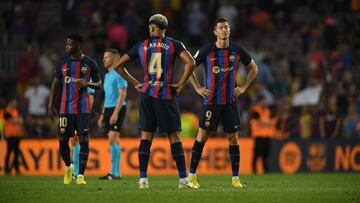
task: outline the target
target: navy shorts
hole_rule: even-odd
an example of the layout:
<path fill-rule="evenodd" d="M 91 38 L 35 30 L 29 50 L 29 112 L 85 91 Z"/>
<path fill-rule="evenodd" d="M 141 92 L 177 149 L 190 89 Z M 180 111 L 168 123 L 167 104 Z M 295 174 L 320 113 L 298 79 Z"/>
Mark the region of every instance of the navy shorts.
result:
<path fill-rule="evenodd" d="M 59 128 L 58 134 L 59 136 L 72 137 L 75 135 L 75 131 L 76 131 L 78 135 L 88 134 L 89 133 L 90 119 L 90 114 L 88 113 L 83 113 L 81 114 L 70 114 L 60 115 L 59 118 Z"/>
<path fill-rule="evenodd" d="M 124 104 L 118 114 L 118 119 L 116 124 L 112 125 L 110 125 L 109 121 L 115 109 L 115 107 L 111 108 L 105 108 L 104 115 L 104 121 L 103 119 L 105 126 L 105 130 L 106 134 L 110 131 L 115 131 L 120 132 L 126 116 L 126 107 Z"/>
<path fill-rule="evenodd" d="M 150 132 L 154 133 L 158 127 L 159 133 L 164 134 L 168 134 L 168 135 L 177 131 L 181 131 L 181 120 L 179 108 L 176 100 L 162 99 L 157 99 L 150 96 L 146 94 L 142 93 L 140 100 L 140 130 L 143 131 Z"/>
<path fill-rule="evenodd" d="M 240 117 L 239 113 L 238 104 L 234 102 L 230 104 L 220 105 L 203 105 L 201 109 L 199 117 L 200 117 L 199 122 L 199 127 L 208 131 L 216 131 L 218 126 L 219 122 L 222 121 L 224 128 L 224 132 L 227 133 L 232 133 L 238 131 L 240 127 Z"/>

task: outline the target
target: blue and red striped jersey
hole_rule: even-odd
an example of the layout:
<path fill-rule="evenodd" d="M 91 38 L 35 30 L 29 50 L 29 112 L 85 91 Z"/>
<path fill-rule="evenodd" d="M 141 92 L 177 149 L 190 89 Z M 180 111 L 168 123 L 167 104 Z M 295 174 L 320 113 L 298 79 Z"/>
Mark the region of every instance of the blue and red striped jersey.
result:
<path fill-rule="evenodd" d="M 147 94 L 155 98 L 160 99 L 173 99 L 175 95 L 170 86 L 172 82 L 173 78 L 173 70 L 175 61 L 175 57 L 180 55 L 180 53 L 186 49 L 184 45 L 181 42 L 168 37 L 152 37 L 138 43 L 130 49 L 131 50 L 127 53 L 132 60 L 139 58 L 142 67 L 144 72 L 144 80 L 143 85 L 142 92 Z"/>
<path fill-rule="evenodd" d="M 205 46 L 198 50 L 194 57 L 196 62 L 196 67 L 202 63 L 204 64 L 206 78 L 205 81 L 205 87 L 211 91 L 212 96 L 204 99 L 204 105 L 223 104 L 228 104 L 234 102 L 233 91 L 237 84 L 236 77 L 236 73 L 238 69 L 240 60 L 245 66 L 250 63 L 252 59 L 248 52 L 242 47 L 235 44 L 230 43 L 229 48 L 217 48 L 214 42 Z"/>
<path fill-rule="evenodd" d="M 69 56 L 65 56 L 65 57 L 61 59 L 59 64 L 56 68 L 55 73 L 55 77 L 61 81 L 61 100 L 59 110 L 60 115 L 67 114 L 71 114 L 90 113 L 89 93 L 86 88 L 84 88 L 77 90 L 74 85 L 73 79 L 83 79 L 88 82 L 89 82 L 91 78 L 93 82 L 99 82 L 100 78 L 98 70 L 98 66 L 96 62 L 88 56 L 83 56 L 80 60 L 73 59 Z"/>

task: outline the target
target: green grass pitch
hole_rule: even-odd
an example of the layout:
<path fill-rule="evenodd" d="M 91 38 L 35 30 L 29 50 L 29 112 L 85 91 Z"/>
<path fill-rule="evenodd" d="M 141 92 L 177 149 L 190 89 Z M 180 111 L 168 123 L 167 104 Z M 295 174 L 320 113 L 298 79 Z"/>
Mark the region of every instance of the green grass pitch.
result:
<path fill-rule="evenodd" d="M 360 202 L 360 173 L 338 173 L 326 174 L 301 174 L 291 175 L 275 174 L 243 176 L 242 181 L 247 183 L 249 187 L 246 189 L 235 189 L 231 188 L 231 177 L 227 176 L 199 176 L 198 178 L 201 188 L 196 190 L 190 189 L 178 189 L 178 178 L 175 176 L 149 176 L 150 189 L 144 191 L 137 189 L 137 184 L 138 178 L 134 176 L 125 177 L 121 180 L 115 181 L 108 181 L 98 180 L 98 177 L 86 177 L 87 185 L 76 185 L 74 181 L 71 185 L 63 185 L 61 176 L 50 177 L 18 176 L 0 176 L 0 199 L 1 203 L 10 202 L 60 202 L 64 203 L 71 202 L 132 202 L 140 202 L 145 203 L 152 202 L 157 203 L 164 202 L 168 203 L 185 202 L 191 202 L 195 203 L 202 202 L 219 202 L 223 203 L 238 202 L 285 202 L 289 203 L 302 202 Z"/>

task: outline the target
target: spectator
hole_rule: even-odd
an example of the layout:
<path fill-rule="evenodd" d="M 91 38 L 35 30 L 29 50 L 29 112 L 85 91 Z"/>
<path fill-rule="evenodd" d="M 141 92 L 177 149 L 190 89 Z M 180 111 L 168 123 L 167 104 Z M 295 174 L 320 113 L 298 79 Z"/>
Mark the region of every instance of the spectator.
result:
<path fill-rule="evenodd" d="M 112 48 L 116 48 L 121 51 L 119 52 L 124 52 L 127 46 L 128 37 L 128 32 L 127 28 L 123 25 L 117 22 L 115 13 L 110 16 L 110 20 L 107 26 L 107 38 L 110 43 Z"/>
<path fill-rule="evenodd" d="M 16 79 L 17 85 L 17 89 L 18 93 L 22 94 L 25 91 L 26 87 L 32 78 L 37 74 L 38 56 L 38 49 L 37 44 L 28 44 L 27 47 L 27 52 L 16 62 L 17 74 L 17 81 Z"/>
<path fill-rule="evenodd" d="M 320 117 L 320 135 L 322 139 L 329 138 L 335 138 L 339 135 L 340 131 L 340 126 L 341 122 L 338 110 L 337 108 L 336 99 L 335 97 L 331 96 L 328 100 L 327 104 L 325 109 Z"/>
<path fill-rule="evenodd" d="M 353 102 L 349 107 L 349 111 L 347 115 L 345 116 L 343 124 L 342 134 L 343 138 L 349 139 L 353 138 L 360 137 L 359 131 L 356 130 L 358 124 L 359 126 L 360 122 L 360 118 L 356 111 L 356 106 Z"/>
<path fill-rule="evenodd" d="M 44 83 L 48 86 L 50 85 L 52 76 L 53 76 L 55 69 L 56 61 L 58 60 L 58 56 L 51 47 L 50 45 L 49 47 L 47 47 L 45 51 L 40 55 L 39 60 L 40 75 L 42 76 L 43 80 Z"/>
<path fill-rule="evenodd" d="M 187 28 L 187 32 L 189 36 L 190 44 L 190 45 L 195 46 L 199 46 L 203 44 L 203 34 L 205 29 L 206 23 L 206 18 L 204 13 L 201 9 L 200 6 L 200 2 L 196 1 L 191 4 L 190 5 L 189 11 L 187 13 L 187 24 L 186 22 Z"/>
<path fill-rule="evenodd" d="M 300 135 L 302 139 L 309 139 L 311 135 L 311 129 L 312 117 L 307 106 L 303 106 L 301 111 L 300 120 L 299 118 L 300 124 Z"/>
<path fill-rule="evenodd" d="M 33 84 L 27 89 L 25 93 L 25 97 L 28 101 L 28 115 L 26 119 L 28 126 L 28 130 L 31 131 L 31 137 L 44 137 L 49 136 L 49 128 L 50 122 L 47 115 L 47 102 L 50 92 L 48 87 L 40 83 L 39 78 L 33 78 Z"/>

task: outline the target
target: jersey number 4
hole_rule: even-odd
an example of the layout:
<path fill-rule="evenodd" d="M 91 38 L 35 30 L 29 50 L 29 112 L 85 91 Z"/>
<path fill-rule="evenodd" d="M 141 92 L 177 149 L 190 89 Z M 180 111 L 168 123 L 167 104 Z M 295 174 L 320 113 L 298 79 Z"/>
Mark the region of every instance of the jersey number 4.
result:
<path fill-rule="evenodd" d="M 160 78 L 163 72 L 162 65 L 162 53 L 153 53 L 151 56 L 151 58 L 148 66 L 149 68 L 149 74 L 156 74 L 156 78 Z"/>

